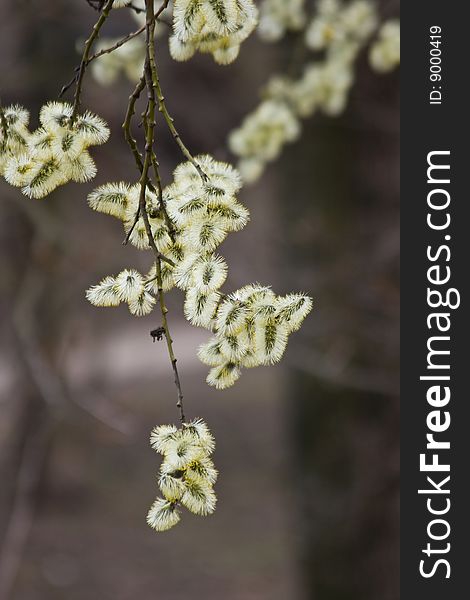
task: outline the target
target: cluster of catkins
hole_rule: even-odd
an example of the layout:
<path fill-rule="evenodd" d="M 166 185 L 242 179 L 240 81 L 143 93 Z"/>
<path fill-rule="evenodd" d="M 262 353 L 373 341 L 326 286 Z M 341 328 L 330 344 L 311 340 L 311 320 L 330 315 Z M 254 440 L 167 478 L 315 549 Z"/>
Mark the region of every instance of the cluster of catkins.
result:
<path fill-rule="evenodd" d="M 219 306 L 215 319 L 214 336 L 199 348 L 198 355 L 202 362 L 212 367 L 207 379 L 208 383 L 218 388 L 224 388 L 232 385 L 240 376 L 242 367 L 248 368 L 276 363 L 282 358 L 286 348 L 289 334 L 297 330 L 312 307 L 312 300 L 303 294 L 290 294 L 283 297 L 276 296 L 270 288 L 256 284 L 246 286 L 227 296 Z"/>
<path fill-rule="evenodd" d="M 174 59 L 180 61 L 188 60 L 198 51 L 204 53 L 211 53 L 215 61 L 220 64 L 228 64 L 234 61 L 238 55 L 241 43 L 251 34 L 257 24 L 258 12 L 252 0 L 175 0 L 173 11 L 173 33 L 169 41 L 171 54 Z"/>
<path fill-rule="evenodd" d="M 86 182 L 96 175 L 96 166 L 88 151 L 89 146 L 105 143 L 109 136 L 109 129 L 102 119 L 89 112 L 79 115 L 71 122 L 73 110 L 71 104 L 56 102 L 49 102 L 40 111 L 40 127 L 32 133 L 28 128 L 29 112 L 20 106 L 12 106 L 2 109 L 2 123 L 0 129 L 0 172 L 11 185 L 22 188 L 22 192 L 29 197 L 42 198 L 59 186 L 69 181 Z"/>
<path fill-rule="evenodd" d="M 215 338 L 199 350 L 200 360 L 212 368 L 206 378 L 209 384 L 220 389 L 233 385 L 240 375 L 240 368 L 278 362 L 284 352 L 289 334 L 297 328 L 311 309 L 312 304 L 309 298 L 300 294 L 278 297 L 268 288 L 256 285 L 243 288 L 225 297 L 220 290 L 227 277 L 227 263 L 215 251 L 229 233 L 243 228 L 248 220 L 248 210 L 236 200 L 236 194 L 241 186 L 240 176 L 234 168 L 207 155 L 194 157 L 198 168 L 190 162 L 181 163 L 174 171 L 174 182 L 163 190 L 163 208 L 156 193 L 146 190 L 146 203 L 150 226 L 158 250 L 167 260 L 161 260 L 161 280 L 163 292 L 176 286 L 185 292 L 184 312 L 186 317 L 193 325 L 203 327 L 215 333 Z M 145 276 L 132 269 L 127 269 L 115 276 L 109 276 L 88 290 L 87 297 L 95 306 L 116 306 L 123 302 L 128 304 L 131 313 L 140 316 L 151 312 L 158 296 L 159 280 L 156 263 Z M 147 232 L 142 216 L 136 221 L 141 190 L 139 185 L 130 186 L 124 183 L 102 185 L 89 195 L 90 208 L 116 217 L 121 220 L 132 244 L 141 249 L 149 249 Z"/>
<path fill-rule="evenodd" d="M 359 53 L 369 41 L 378 25 L 378 16 L 375 4 L 368 0 L 356 0 L 346 3 L 341 0 L 320 0 L 316 6 L 316 14 L 307 26 L 304 39 L 307 47 L 315 53 L 322 52 L 322 59 L 307 62 L 300 77 L 296 79 L 282 76 L 272 76 L 264 91 L 264 100 L 229 137 L 229 146 L 233 153 L 239 157 L 238 167 L 245 182 L 253 182 L 261 175 L 267 163 L 278 157 L 284 144 L 292 142 L 299 136 L 301 127 L 299 119 L 311 117 L 317 110 L 334 117 L 344 111 L 354 79 L 354 64 Z M 370 60 L 375 69 L 385 71 L 394 68 L 399 62 L 399 25 L 395 21 L 382 26 L 377 40 L 371 49 Z M 298 13 L 298 2 L 285 2 L 284 10 L 291 6 L 294 14 Z M 269 1 L 269 6 L 277 3 Z"/>
<path fill-rule="evenodd" d="M 348 3 L 341 0 L 320 0 L 317 4 L 317 11 L 307 28 L 305 34 L 305 40 L 308 47 L 313 50 L 322 50 L 336 45 L 359 46 L 370 36 L 377 27 L 378 20 L 376 4 L 368 0 L 354 0 Z"/>
<path fill-rule="evenodd" d="M 392 70 L 398 66 L 400 62 L 400 24 L 398 20 L 390 20 L 383 24 L 378 33 L 377 39 L 371 47 L 369 54 L 369 60 L 373 69 L 380 73 L 385 73 Z"/>
<path fill-rule="evenodd" d="M 152 432 L 150 441 L 153 448 L 163 456 L 158 479 L 158 484 L 163 497 L 157 498 L 150 509 L 147 516 L 147 523 L 157 531 L 164 531 L 170 529 L 180 521 L 179 504 L 185 507 L 191 512 L 198 515 L 207 515 L 215 512 L 216 498 L 213 488 L 217 478 L 218 474 L 210 457 L 215 447 L 215 441 L 206 424 L 200 419 L 196 419 L 188 423 L 183 423 L 180 429 L 173 425 L 164 425 L 156 427 Z"/>
<path fill-rule="evenodd" d="M 169 6 L 166 10 L 173 11 L 173 32 L 169 39 L 170 52 L 173 58 L 178 61 L 188 60 L 198 51 L 212 54 L 218 64 L 228 64 L 234 61 L 238 55 L 241 43 L 251 34 L 257 24 L 258 12 L 252 0 L 175 0 L 174 6 Z M 105 53 L 91 64 L 91 71 L 94 78 L 100 85 L 108 86 L 114 82 L 122 72 L 132 83 L 140 77 L 145 59 L 145 41 L 139 37 L 135 37 L 111 52 Z M 130 13 L 140 26 L 145 25 L 145 0 L 115 0 L 112 8 L 134 7 L 139 10 Z M 102 38 L 97 45 L 97 51 L 112 47 L 118 42 L 118 38 Z M 156 36 L 165 32 L 165 27 L 162 23 L 156 22 Z M 155 9 L 162 4 L 155 0 Z"/>
<path fill-rule="evenodd" d="M 240 157 L 237 167 L 241 174 L 244 181 L 249 182 L 255 181 L 262 174 L 265 164 L 277 159 L 286 143 L 295 141 L 299 136 L 301 131 L 300 122 L 287 103 L 269 98 L 264 101 L 251 113 L 246 116 L 241 127 L 231 132 L 229 139 L 229 145 L 232 152 Z"/>
<path fill-rule="evenodd" d="M 305 0 L 263 0 L 260 6 L 260 14 L 258 32 L 259 36 L 264 40 L 270 42 L 278 41 L 284 36 L 287 31 L 297 31 L 302 29 L 306 23 L 307 17 L 305 9 Z"/>

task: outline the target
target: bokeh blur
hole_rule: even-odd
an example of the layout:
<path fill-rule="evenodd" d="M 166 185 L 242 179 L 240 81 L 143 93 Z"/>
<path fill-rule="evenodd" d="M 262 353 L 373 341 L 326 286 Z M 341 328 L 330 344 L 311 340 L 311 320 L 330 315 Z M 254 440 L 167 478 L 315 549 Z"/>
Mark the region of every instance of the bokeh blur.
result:
<path fill-rule="evenodd" d="M 0 600 L 187 600 L 396 600 L 398 596 L 398 268 L 399 260 L 398 74 L 374 75 L 362 56 L 348 110 L 340 118 L 315 117 L 305 123 L 302 140 L 287 147 L 279 162 L 271 165 L 258 183 L 242 190 L 241 200 L 251 211 L 251 223 L 224 243 L 223 251 L 230 268 L 228 290 L 253 282 L 272 284 L 276 292 L 303 291 L 313 296 L 316 305 L 300 332 L 292 335 L 284 361 L 277 366 L 247 370 L 235 386 L 219 393 L 205 384 L 206 368 L 196 359 L 196 348 L 208 335 L 183 320 L 180 291 L 169 294 L 170 319 L 189 416 L 203 416 L 217 437 L 215 460 L 221 474 L 216 487 L 219 500 L 215 515 L 205 519 L 187 514 L 175 529 L 158 535 L 145 524 L 145 514 L 157 493 L 156 476 L 159 460 L 147 441 L 153 425 L 177 421 L 172 373 L 163 344 L 153 343 L 149 331 L 159 325 L 157 314 L 140 319 L 131 317 L 126 308 L 96 309 L 85 300 L 84 289 L 126 266 L 148 267 L 146 255 L 123 244 L 119 222 L 89 210 L 85 195 L 101 182 L 136 179 L 135 168 L 119 129 L 133 84 L 124 79 L 105 89 L 86 77 L 84 104 L 109 122 L 113 133 L 107 145 L 93 150 L 99 172 L 93 183 L 64 185 L 42 201 L 31 200 L 1 181 L 1 241 L 0 301 L 2 320 L 0 359 Z M 260 85 L 291 60 L 295 39 L 272 47 L 251 36 L 234 65 L 218 68 L 209 57 L 199 56 L 184 64 L 170 59 L 166 42 L 156 49 L 167 102 L 192 153 L 209 152 L 223 160 L 233 160 L 226 149 L 226 136 L 257 103 Z M 78 61 L 76 42 L 84 39 L 97 17 L 85 0 L 1 0 L 0 5 L 0 92 L 2 104 L 19 103 L 31 109 L 35 125 L 39 108 L 69 80 Z M 160 160 L 165 181 L 182 156 L 163 126 L 157 133 Z M 136 26 L 123 10 L 106 25 L 106 35 L 120 36 Z M 384 1 L 380 6 L 384 17 L 397 16 L 398 4 Z"/>

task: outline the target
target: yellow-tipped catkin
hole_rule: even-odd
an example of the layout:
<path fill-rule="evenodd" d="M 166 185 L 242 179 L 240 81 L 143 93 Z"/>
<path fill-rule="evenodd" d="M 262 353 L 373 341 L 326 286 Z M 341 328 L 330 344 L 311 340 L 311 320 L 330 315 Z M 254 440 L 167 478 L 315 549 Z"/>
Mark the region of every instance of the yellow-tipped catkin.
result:
<path fill-rule="evenodd" d="M 30 133 L 27 127 L 29 118 L 28 112 L 21 107 L 15 106 L 2 109 L 5 127 L 0 128 L 0 172 L 10 184 L 22 188 L 23 193 L 32 198 L 43 198 L 59 186 L 71 180 L 78 182 L 85 182 L 96 176 L 96 166 L 88 151 L 89 146 L 105 143 L 109 136 L 109 129 L 103 120 L 89 112 L 80 115 L 72 122 L 71 118 L 73 111 L 71 104 L 59 102 L 49 102 L 40 110 L 40 127 L 34 132 Z"/>
<path fill-rule="evenodd" d="M 218 64 L 228 64 L 234 61 L 238 55 L 241 44 L 251 33 L 257 25 L 258 11 L 252 0 L 175 0 L 173 14 L 173 34 L 170 38 L 170 52 L 173 58 L 178 61 L 184 61 L 189 59 L 198 51 L 204 53 L 211 53 Z"/>
<path fill-rule="evenodd" d="M 157 531 L 164 531 L 170 528 L 178 522 L 180 518 L 179 505 L 186 507 L 189 511 L 199 515 L 207 515 L 215 512 L 216 498 L 213 487 L 217 479 L 218 473 L 210 457 L 215 448 L 215 440 L 205 422 L 200 418 L 192 421 L 183 423 L 179 429 L 173 425 L 162 425 L 155 428 L 151 435 L 151 446 L 162 455 L 163 459 L 158 480 L 158 484 L 163 497 L 157 499 L 150 509 L 147 519 L 148 524 Z"/>

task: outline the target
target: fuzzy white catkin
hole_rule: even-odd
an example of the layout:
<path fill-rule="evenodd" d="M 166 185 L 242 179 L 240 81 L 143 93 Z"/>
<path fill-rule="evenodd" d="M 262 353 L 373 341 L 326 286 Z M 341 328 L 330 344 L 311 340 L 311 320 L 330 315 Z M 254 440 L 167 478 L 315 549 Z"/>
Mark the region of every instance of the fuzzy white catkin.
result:
<path fill-rule="evenodd" d="M 147 524 L 156 531 L 161 532 L 171 529 L 174 526 L 181 520 L 180 512 L 173 503 L 163 498 L 157 498 L 150 509 L 147 516 Z"/>
<path fill-rule="evenodd" d="M 234 61 L 238 55 L 241 44 L 251 33 L 257 25 L 258 11 L 252 0 L 175 0 L 173 12 L 173 33 L 169 41 L 171 55 L 175 60 L 182 61 L 188 60 L 198 51 L 204 53 L 211 53 L 215 61 L 222 65 L 228 64 Z"/>
<path fill-rule="evenodd" d="M 300 123 L 286 103 L 275 100 L 266 100 L 252 113 L 246 117 L 241 126 L 229 135 L 229 146 L 233 153 L 241 157 L 244 162 L 239 163 L 244 181 L 253 182 L 261 172 L 264 164 L 274 160 L 278 157 L 284 144 L 296 140 L 300 133 Z"/>
<path fill-rule="evenodd" d="M 359 54 L 378 27 L 377 6 L 371 0 L 355 0 L 348 2 L 341 0 L 319 0 L 315 5 L 315 13 L 306 27 L 304 37 L 307 48 L 323 54 L 323 58 L 308 61 L 304 66 L 303 72 L 296 80 L 286 76 L 274 75 L 264 89 L 263 101 L 253 112 L 246 116 L 242 124 L 229 135 L 228 141 L 230 149 L 238 158 L 238 167 L 245 183 L 252 183 L 260 177 L 268 163 L 278 158 L 285 144 L 295 141 L 300 135 L 301 124 L 299 119 L 311 117 L 318 110 L 329 116 L 337 116 L 345 110 L 354 78 L 354 64 Z M 271 0 L 266 0 L 261 4 L 260 32 L 265 38 L 274 40 L 282 36 L 286 30 L 289 16 L 300 15 L 300 3 Z M 395 21 L 389 27 L 385 27 L 370 51 L 370 60 L 373 67 L 384 72 L 393 68 L 399 61 L 399 30 Z"/>
<path fill-rule="evenodd" d="M 226 298 L 219 306 L 214 323 L 215 336 L 199 348 L 198 355 L 201 361 L 211 367 L 206 381 L 209 385 L 222 389 L 229 387 L 235 383 L 240 376 L 242 367 L 248 368 L 276 363 L 282 358 L 286 348 L 289 334 L 297 330 L 312 308 L 312 300 L 303 294 L 292 294 L 282 297 L 276 296 L 268 287 L 253 285 L 238 290 Z"/>
<path fill-rule="evenodd" d="M 391 20 L 384 23 L 379 31 L 378 36 L 374 43 L 371 47 L 369 55 L 369 60 L 371 65 L 374 70 L 380 73 L 385 73 L 391 71 L 400 64 L 400 23 L 396 20 Z"/>
<path fill-rule="evenodd" d="M 241 375 L 241 369 L 276 363 L 281 358 L 285 350 L 289 333 L 298 329 L 312 306 L 311 300 L 302 293 L 279 297 L 268 287 L 255 284 L 246 286 L 224 297 L 220 290 L 226 279 L 228 269 L 225 260 L 213 251 L 230 232 L 240 230 L 248 221 L 248 212 L 238 201 L 236 195 L 242 185 L 240 175 L 231 165 L 217 161 L 209 155 L 199 155 L 195 160 L 204 177 L 191 162 L 180 163 L 174 171 L 172 183 L 163 190 L 163 199 L 174 229 L 170 232 L 155 194 L 146 190 L 147 206 L 151 212 L 149 222 L 157 249 L 173 263 L 161 262 L 160 269 L 162 291 L 167 292 L 175 286 L 185 292 L 184 313 L 189 323 L 212 331 L 216 336 L 198 350 L 199 359 L 211 368 L 207 377 L 207 383 L 220 389 L 233 385 Z M 87 291 L 87 299 L 96 306 L 117 306 L 122 302 L 127 303 L 131 313 L 137 316 L 147 315 L 154 308 L 159 291 L 158 273 L 155 263 L 145 277 L 134 269 L 127 269 L 115 276 L 103 278 L 102 282 Z M 134 220 L 139 206 L 140 186 L 121 182 L 102 185 L 90 194 L 88 200 L 90 207 L 121 220 L 127 233 L 134 227 L 129 240 L 140 249 L 148 249 L 147 233 L 142 218 Z M 290 137 L 297 133 L 296 122 L 280 107 L 281 116 L 277 130 Z M 278 106 L 273 103 L 264 108 L 261 115 L 269 132 L 273 125 L 267 117 L 275 116 Z M 184 439 L 181 447 L 168 452 L 177 468 L 176 454 L 187 460 L 187 450 Z M 172 429 L 167 432 L 170 440 L 175 433 Z"/>
<path fill-rule="evenodd" d="M 156 499 L 147 516 L 147 523 L 157 531 L 166 531 L 179 522 L 181 514 L 177 506 L 183 506 L 195 514 L 202 515 L 213 514 L 217 501 L 213 487 L 217 479 L 218 473 L 211 458 L 215 448 L 215 440 L 205 422 L 201 419 L 195 419 L 184 423 L 179 429 L 173 425 L 160 425 L 152 431 L 150 441 L 152 447 L 162 455 L 158 485 L 163 496 Z"/>
<path fill-rule="evenodd" d="M 260 7 L 260 18 L 258 30 L 259 37 L 268 42 L 278 41 L 284 36 L 287 31 L 296 31 L 302 29 L 306 21 L 305 0 L 263 0 Z"/>
<path fill-rule="evenodd" d="M 87 181 L 96 175 L 96 167 L 88 151 L 89 146 L 105 143 L 109 136 L 109 130 L 105 122 L 97 116 L 89 112 L 78 115 L 73 124 L 70 121 L 72 114 L 72 106 L 66 103 L 50 102 L 40 110 L 40 127 L 31 133 L 28 128 L 29 113 L 20 106 L 13 106 L 3 109 L 6 127 L 6 136 L 3 126 L 0 132 L 0 172 L 11 185 L 22 188 L 24 194 L 33 198 L 42 198 L 59 186 L 71 180 L 79 182 Z"/>
<path fill-rule="evenodd" d="M 105 277 L 100 283 L 92 287 L 87 290 L 86 296 L 90 303 L 96 306 L 103 307 L 118 306 L 122 302 L 127 303 L 131 314 L 138 316 L 143 316 L 148 314 L 152 311 L 157 299 L 146 290 L 146 281 L 144 277 L 134 269 L 126 269 L 114 277 L 112 276 Z"/>

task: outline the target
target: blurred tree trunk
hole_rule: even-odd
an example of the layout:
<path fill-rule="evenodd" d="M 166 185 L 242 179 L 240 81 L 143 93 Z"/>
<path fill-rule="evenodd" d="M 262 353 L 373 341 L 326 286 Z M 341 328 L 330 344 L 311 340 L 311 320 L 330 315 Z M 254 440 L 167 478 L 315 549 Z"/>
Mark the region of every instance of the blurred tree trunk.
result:
<path fill-rule="evenodd" d="M 306 125 L 302 142 L 290 148 L 285 161 L 285 184 L 279 198 L 290 198 L 281 207 L 285 241 L 283 282 L 314 295 L 315 308 L 295 342 L 296 355 L 288 354 L 291 366 L 290 407 L 295 450 L 294 483 L 297 487 L 299 514 L 298 530 L 301 568 L 309 600 L 395 600 L 399 597 L 398 550 L 398 348 L 399 342 L 398 255 L 399 251 L 398 194 L 398 87 L 397 76 L 375 77 L 364 67 L 347 113 L 339 119 L 316 118 Z"/>

